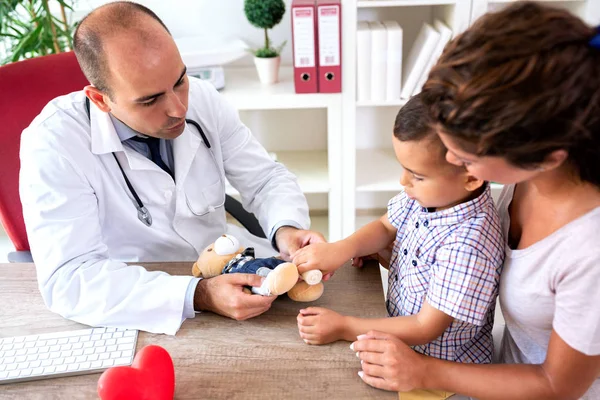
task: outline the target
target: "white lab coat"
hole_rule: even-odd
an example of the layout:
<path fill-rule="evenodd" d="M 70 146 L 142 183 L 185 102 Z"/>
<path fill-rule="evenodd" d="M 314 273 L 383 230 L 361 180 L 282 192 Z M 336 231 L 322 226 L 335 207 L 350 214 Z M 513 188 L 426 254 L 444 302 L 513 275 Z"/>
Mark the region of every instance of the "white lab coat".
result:
<path fill-rule="evenodd" d="M 207 149 L 194 125 L 188 124 L 182 134 L 173 141 L 175 180 L 150 160 L 121 143 L 108 115 L 91 104 L 91 124 L 85 111 L 83 91 L 53 99 L 22 134 L 21 149 L 20 193 L 30 246 L 36 266 L 40 291 L 48 308 L 66 318 L 94 326 L 129 327 L 157 333 L 175 334 L 181 325 L 185 294 L 192 276 L 171 276 L 162 272 L 149 272 L 139 266 L 128 266 L 122 261 L 194 261 L 206 246 L 227 230 L 224 206 L 226 177 L 241 194 L 244 206 L 256 214 L 267 235 L 277 223 L 286 220 L 296 221 L 301 228 L 309 228 L 308 206 L 294 176 L 281 165 L 272 161 L 265 150 L 240 121 L 236 110 L 207 83 L 190 77 L 189 109 L 186 117 L 194 120 L 202 126 L 213 149 Z M 135 202 L 113 157 L 114 151 L 128 178 L 152 216 L 153 223 L 149 228 L 138 219 Z"/>

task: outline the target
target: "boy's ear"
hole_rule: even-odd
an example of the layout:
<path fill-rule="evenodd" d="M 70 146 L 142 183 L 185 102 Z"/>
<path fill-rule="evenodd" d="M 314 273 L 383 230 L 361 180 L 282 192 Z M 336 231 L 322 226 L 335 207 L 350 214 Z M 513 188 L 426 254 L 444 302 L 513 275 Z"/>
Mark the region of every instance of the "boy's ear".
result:
<path fill-rule="evenodd" d="M 486 181 L 477 178 L 467 173 L 465 176 L 465 186 L 464 186 L 467 191 L 473 192 L 477 190 L 483 186 L 485 182 Z"/>

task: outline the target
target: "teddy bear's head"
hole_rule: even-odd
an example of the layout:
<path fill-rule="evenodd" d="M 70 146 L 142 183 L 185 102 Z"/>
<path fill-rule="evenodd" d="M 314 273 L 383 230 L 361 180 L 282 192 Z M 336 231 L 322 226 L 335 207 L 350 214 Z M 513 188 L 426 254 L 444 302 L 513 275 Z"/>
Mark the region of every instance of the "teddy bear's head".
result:
<path fill-rule="evenodd" d="M 194 264 L 192 270 L 193 275 L 197 277 L 210 278 L 221 274 L 222 270 L 229 261 L 238 254 L 243 252 L 244 248 L 240 246 L 239 242 L 235 237 L 228 235 L 222 235 L 213 243 L 204 249 L 197 260 Z"/>

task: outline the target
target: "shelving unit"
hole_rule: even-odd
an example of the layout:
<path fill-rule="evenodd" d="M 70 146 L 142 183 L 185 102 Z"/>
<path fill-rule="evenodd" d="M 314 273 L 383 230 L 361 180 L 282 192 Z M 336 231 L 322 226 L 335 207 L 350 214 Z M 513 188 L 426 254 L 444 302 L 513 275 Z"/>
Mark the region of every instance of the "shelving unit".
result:
<path fill-rule="evenodd" d="M 452 29 L 454 36 L 463 31 L 484 13 L 504 7 L 518 0 L 345 0 L 342 14 L 344 35 L 343 50 L 344 73 L 343 77 L 342 168 L 344 172 L 342 190 L 343 195 L 342 206 L 343 236 L 350 235 L 358 227 L 383 214 L 389 199 L 401 189 L 399 181 L 401 169 L 394 157 L 391 142 L 392 128 L 396 112 L 405 104 L 407 100 L 381 101 L 357 101 L 356 44 L 357 21 L 396 20 L 403 27 L 403 68 L 406 64 L 406 58 L 423 22 L 432 23 L 434 19 L 441 19 Z M 540 2 L 554 6 L 564 7 L 594 26 L 600 24 L 600 0 L 546 0 Z M 492 193 L 496 199 L 502 188 L 499 184 L 492 184 Z"/>
<path fill-rule="evenodd" d="M 327 112 L 327 131 L 326 148 L 315 150 L 281 151 L 265 146 L 268 151 L 273 151 L 279 161 L 298 177 L 299 184 L 305 195 L 327 196 L 327 217 L 320 216 L 316 225 L 313 220 L 313 228 L 325 233 L 332 241 L 342 238 L 342 163 L 341 127 L 342 117 L 342 94 L 295 94 L 293 80 L 293 71 L 291 67 L 282 67 L 280 71 L 280 82 L 273 85 L 263 85 L 259 82 L 254 68 L 230 68 L 225 70 L 226 86 L 220 93 L 240 111 L 252 111 L 322 109 Z M 240 195 L 231 185 L 227 184 L 227 193 L 235 196 Z M 285 137 L 274 141 L 286 141 Z M 302 120 L 295 123 L 301 124 Z"/>
<path fill-rule="evenodd" d="M 356 70 L 356 33 L 358 21 L 389 20 L 396 20 L 403 29 L 403 68 L 412 45 L 424 21 L 432 24 L 435 19 L 443 20 L 453 31 L 455 35 L 470 26 L 472 0 L 351 0 L 344 2 L 343 17 L 344 40 L 343 47 L 343 63 L 344 67 L 343 86 L 343 167 L 343 236 L 349 235 L 359 226 L 382 215 L 389 199 L 402 189 L 399 181 L 401 169 L 395 158 L 391 144 L 392 128 L 396 113 L 407 101 L 401 99 L 390 101 L 357 101 L 356 90 L 357 81 Z"/>

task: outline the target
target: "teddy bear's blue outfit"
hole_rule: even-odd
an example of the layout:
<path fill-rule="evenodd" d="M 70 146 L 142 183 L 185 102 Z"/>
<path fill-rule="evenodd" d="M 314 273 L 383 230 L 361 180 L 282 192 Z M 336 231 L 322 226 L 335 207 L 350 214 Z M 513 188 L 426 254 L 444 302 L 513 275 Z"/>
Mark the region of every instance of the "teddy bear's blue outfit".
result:
<path fill-rule="evenodd" d="M 285 263 L 285 261 L 274 257 L 256 259 L 255 256 L 254 248 L 249 247 L 228 262 L 222 271 L 223 274 L 234 273 L 241 273 L 256 274 L 265 277 L 280 264 Z"/>

